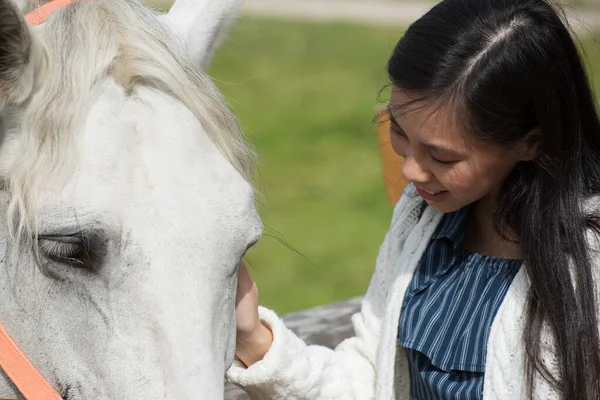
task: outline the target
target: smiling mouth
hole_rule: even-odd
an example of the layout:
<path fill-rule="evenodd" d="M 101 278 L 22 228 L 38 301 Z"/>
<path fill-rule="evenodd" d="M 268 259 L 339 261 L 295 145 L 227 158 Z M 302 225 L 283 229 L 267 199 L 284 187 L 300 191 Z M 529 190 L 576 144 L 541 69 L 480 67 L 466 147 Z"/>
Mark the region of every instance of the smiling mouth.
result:
<path fill-rule="evenodd" d="M 431 191 L 423 189 L 420 189 L 424 192 L 431 195 L 436 195 L 441 193 L 445 191 Z"/>

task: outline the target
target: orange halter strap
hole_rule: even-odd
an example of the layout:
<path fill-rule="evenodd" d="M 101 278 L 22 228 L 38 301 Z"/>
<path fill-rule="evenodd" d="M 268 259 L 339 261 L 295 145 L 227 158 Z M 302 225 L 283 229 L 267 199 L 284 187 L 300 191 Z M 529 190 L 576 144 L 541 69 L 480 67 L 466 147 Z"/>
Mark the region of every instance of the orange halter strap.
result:
<path fill-rule="evenodd" d="M 0 367 L 27 400 L 62 400 L 62 398 L 37 370 L 20 350 L 0 323 Z M 38 25 L 44 22 L 56 11 L 72 3 L 72 0 L 53 0 L 27 14 L 25 19 L 29 25 Z"/>
<path fill-rule="evenodd" d="M 62 400 L 62 397 L 53 389 L 19 349 L 2 326 L 0 324 L 0 366 L 4 371 L 8 377 L 15 385 L 27 400 Z"/>
<path fill-rule="evenodd" d="M 25 16 L 25 20 L 31 25 L 38 25 L 44 22 L 56 11 L 72 3 L 74 0 L 53 0 L 49 2 L 32 11 Z"/>

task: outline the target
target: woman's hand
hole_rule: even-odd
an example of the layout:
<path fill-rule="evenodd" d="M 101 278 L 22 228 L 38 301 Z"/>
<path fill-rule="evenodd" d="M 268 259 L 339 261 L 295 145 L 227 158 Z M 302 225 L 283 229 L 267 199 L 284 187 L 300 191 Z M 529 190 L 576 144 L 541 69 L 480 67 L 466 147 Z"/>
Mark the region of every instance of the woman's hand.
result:
<path fill-rule="evenodd" d="M 273 336 L 271 331 L 261 323 L 258 313 L 258 289 L 245 264 L 241 262 L 239 267 L 236 303 L 236 323 L 237 327 L 236 350 L 235 354 L 238 359 L 247 366 L 249 366 L 262 359 L 270 347 L 273 341 Z"/>

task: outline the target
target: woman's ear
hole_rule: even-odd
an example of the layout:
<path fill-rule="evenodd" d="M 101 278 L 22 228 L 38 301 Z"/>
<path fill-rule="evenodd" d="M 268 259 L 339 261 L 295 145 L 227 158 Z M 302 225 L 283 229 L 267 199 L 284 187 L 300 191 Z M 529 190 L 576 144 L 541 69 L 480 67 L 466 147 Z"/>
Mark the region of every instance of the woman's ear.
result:
<path fill-rule="evenodd" d="M 531 161 L 535 159 L 539 154 L 539 148 L 541 141 L 542 137 L 540 129 L 536 127 L 532 130 L 528 134 L 524 141 L 519 144 L 519 151 L 520 161 Z"/>
<path fill-rule="evenodd" d="M 31 31 L 22 14 L 16 7 L 11 0 L 0 0 L 0 105 L 6 103 L 19 103 L 28 98 L 32 91 L 35 81 L 36 68 L 41 64 L 42 50 L 34 39 Z"/>

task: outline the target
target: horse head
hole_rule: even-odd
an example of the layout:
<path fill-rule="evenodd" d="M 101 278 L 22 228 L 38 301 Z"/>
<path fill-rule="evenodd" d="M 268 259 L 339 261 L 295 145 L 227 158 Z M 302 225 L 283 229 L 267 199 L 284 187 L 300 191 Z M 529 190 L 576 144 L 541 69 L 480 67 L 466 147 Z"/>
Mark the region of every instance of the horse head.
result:
<path fill-rule="evenodd" d="M 254 154 L 244 140 L 236 119 L 209 78 L 202 72 L 238 9 L 238 0 L 178 0 L 168 14 L 160 15 L 133 0 L 83 0 L 64 7 L 38 26 L 28 26 L 23 16 L 37 4 L 0 0 L 0 299 L 0 321 L 24 353 L 64 399 L 223 399 L 223 374 L 232 362 L 235 343 L 234 309 L 238 262 L 263 230 L 254 206 L 254 193 L 251 180 Z M 18 392 L 0 370 L 0 397 L 18 397 Z"/>

